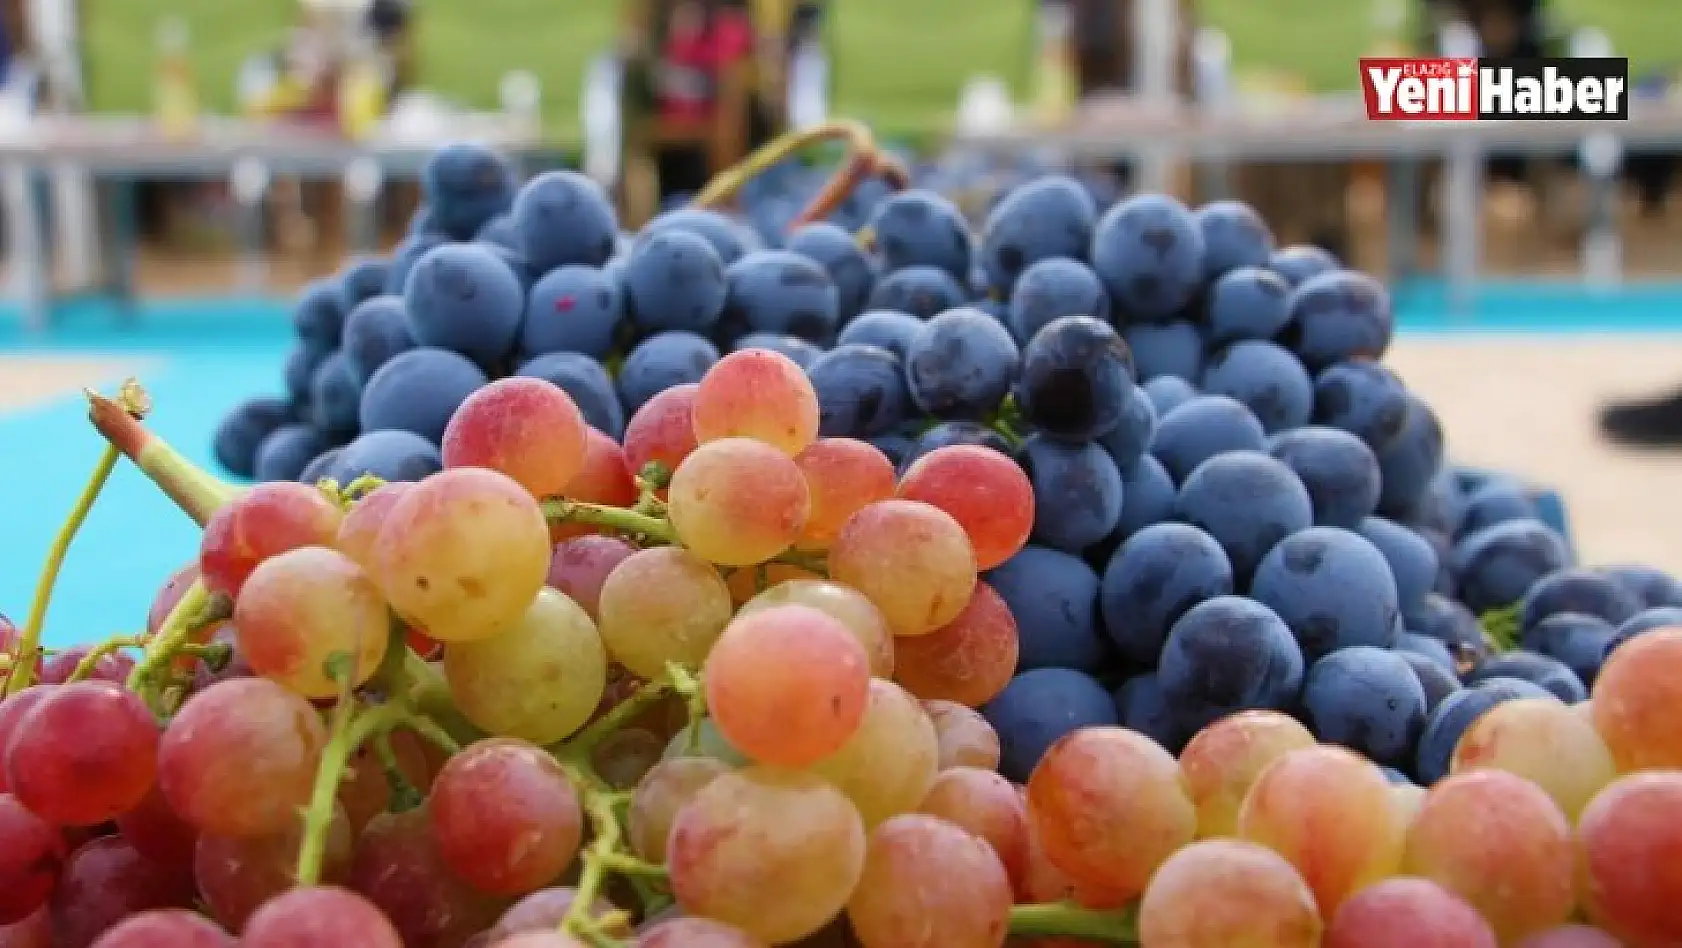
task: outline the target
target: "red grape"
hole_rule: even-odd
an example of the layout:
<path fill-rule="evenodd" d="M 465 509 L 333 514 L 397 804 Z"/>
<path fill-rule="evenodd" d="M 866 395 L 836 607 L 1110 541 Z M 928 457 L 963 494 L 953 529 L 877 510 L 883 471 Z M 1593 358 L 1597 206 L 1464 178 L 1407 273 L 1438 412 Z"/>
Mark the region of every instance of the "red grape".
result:
<path fill-rule="evenodd" d="M 1484 770 L 1450 776 L 1432 787 L 1407 832 L 1404 872 L 1433 881 L 1474 905 L 1505 945 L 1566 921 L 1575 902 L 1571 827 L 1557 805 L 1536 784 L 1501 770 Z"/>
<path fill-rule="evenodd" d="M 795 462 L 807 482 L 811 499 L 811 508 L 796 547 L 803 550 L 814 551 L 827 550 L 847 519 L 868 504 L 894 496 L 895 476 L 893 465 L 881 451 L 866 442 L 845 438 L 825 438 L 817 441 L 795 456 Z"/>
<path fill-rule="evenodd" d="M 1322 948 L 1497 948 L 1496 936 L 1477 910 L 1456 895 L 1431 881 L 1403 877 L 1383 880 L 1356 893 L 1344 902 L 1328 925 Z"/>
<path fill-rule="evenodd" d="M 289 481 L 259 483 L 221 508 L 205 523 L 199 558 L 202 581 L 208 591 L 237 597 L 247 577 L 267 558 L 289 550 L 312 545 L 331 545 L 337 533 L 344 513 L 316 487 Z"/>
<path fill-rule="evenodd" d="M 864 647 L 838 620 L 809 606 L 776 606 L 739 617 L 728 625 L 707 657 L 705 681 L 708 709 L 727 741 L 756 761 L 790 767 L 806 767 L 839 750 L 859 727 L 868 701 L 870 676 Z"/>
<path fill-rule="evenodd" d="M 1671 627 L 1653 630 L 1629 640 L 1608 657 L 1595 684 L 1592 715 L 1596 728 L 1609 748 L 1620 772 L 1626 773 L 1638 770 L 1682 769 L 1682 716 L 1676 712 L 1682 701 L 1682 628 Z"/>
<path fill-rule="evenodd" d="M 546 583 L 576 601 L 593 620 L 598 619 L 601 589 L 608 576 L 617 565 L 636 551 L 636 547 L 621 538 L 596 534 L 569 538 L 554 546 Z"/>
<path fill-rule="evenodd" d="M 453 468 L 433 475 L 411 487 L 388 513 L 374 548 L 370 575 L 400 617 L 444 643 L 478 640 L 491 637 L 526 611 L 545 580 L 551 551 L 548 527 L 537 501 L 516 482 L 499 473 L 480 468 Z"/>
<path fill-rule="evenodd" d="M 1196 842 L 1171 855 L 1151 879 L 1139 907 L 1140 944 L 1196 948 L 1318 948 L 1323 927 L 1311 890 L 1290 863 L 1265 847 L 1237 840 L 1219 839 Z"/>
<path fill-rule="evenodd" d="M 497 943 L 492 948 L 586 948 L 585 944 L 572 936 L 556 931 L 543 931 L 517 934 Z"/>
<path fill-rule="evenodd" d="M 895 678 L 911 693 L 921 699 L 943 699 L 978 708 L 1001 692 L 1016 672 L 1019 653 L 1018 628 L 1008 605 L 987 583 L 978 581 L 967 605 L 953 620 L 930 634 L 900 638 L 895 644 Z"/>
<path fill-rule="evenodd" d="M 943 770 L 957 766 L 966 766 L 989 770 L 997 769 L 1000 758 L 1000 748 L 998 736 L 986 719 L 973 709 L 955 702 L 933 699 L 920 702 L 934 726 L 938 744 L 938 769 Z"/>
<path fill-rule="evenodd" d="M 388 482 L 361 497 L 345 514 L 333 544 L 338 550 L 367 570 L 373 562 L 372 552 L 379 533 L 391 510 L 413 485 L 408 482 Z"/>
<path fill-rule="evenodd" d="M 863 592 L 883 613 L 895 635 L 905 636 L 931 633 L 955 619 L 967 604 L 977 581 L 975 557 L 962 527 L 945 512 L 921 502 L 893 499 L 866 505 L 846 521 L 831 548 L 829 562 L 832 577 Z"/>
<path fill-rule="evenodd" d="M 392 803 L 393 786 L 373 743 L 362 745 L 351 758 L 338 794 L 338 801 L 343 805 L 353 831 L 358 834 L 374 816 L 387 811 Z M 386 739 L 403 777 L 418 792 L 425 794 L 431 786 L 432 774 L 423 741 L 407 729 L 389 733 Z"/>
<path fill-rule="evenodd" d="M 486 892 L 517 896 L 537 889 L 559 876 L 576 856 L 582 836 L 583 816 L 576 791 L 556 760 L 540 748 L 526 742 L 505 738 L 479 741 L 450 759 L 434 781 L 429 806 L 432 830 L 444 862 L 463 880 Z"/>
<path fill-rule="evenodd" d="M 1583 925 L 1565 925 L 1532 935 L 1515 944 L 1514 948 L 1623 948 L 1622 943 L 1608 934 L 1598 929 Z"/>
<path fill-rule="evenodd" d="M 817 439 L 819 424 L 819 407 L 815 390 L 800 366 L 785 355 L 770 350 L 749 348 L 729 353 L 711 367 L 698 384 L 692 406 L 692 421 L 697 442 L 704 443 L 726 438 L 751 438 L 768 444 L 790 456 L 797 455 Z"/>
<path fill-rule="evenodd" d="M 0 925 L 9 925 L 21 921 L 45 905 L 54 888 L 65 853 L 64 839 L 58 829 L 27 809 L 10 794 L 0 794 Z"/>
<path fill-rule="evenodd" d="M 745 438 L 727 438 L 702 444 L 677 467 L 669 486 L 669 517 L 679 540 L 695 554 L 717 565 L 743 567 L 765 562 L 790 548 L 800 535 L 810 509 L 810 496 L 806 481 L 792 459 L 763 442 Z"/>
<path fill-rule="evenodd" d="M 745 616 L 764 609 L 784 605 L 806 606 L 827 614 L 841 623 L 857 638 L 867 654 L 871 675 L 878 677 L 891 677 L 894 669 L 894 640 L 879 610 L 861 593 L 844 585 L 819 579 L 791 579 L 771 586 L 742 605 L 737 615 Z"/>
<path fill-rule="evenodd" d="M 369 901 L 354 892 L 334 886 L 313 886 L 293 889 L 264 904 L 252 917 L 241 941 L 242 948 L 340 948 L 345 945 L 360 948 L 404 948 L 404 942 L 390 921 Z"/>
<path fill-rule="evenodd" d="M 50 917 L 48 911 L 44 907 L 23 920 L 10 925 L 0 924 L 0 948 L 54 948 L 53 944 Z"/>
<path fill-rule="evenodd" d="M 506 903 L 477 892 L 453 874 L 443 859 L 432 832 L 430 816 L 425 806 L 397 814 L 382 814 L 369 823 L 357 844 L 349 885 L 386 915 L 406 946 L 457 945 L 493 922 Z"/>
<path fill-rule="evenodd" d="M 633 414 L 626 426 L 623 438 L 623 448 L 626 466 L 631 475 L 640 476 L 646 466 L 653 461 L 659 463 L 671 474 L 697 446 L 693 418 L 693 407 L 699 386 L 695 383 L 684 383 L 667 389 L 655 395 Z"/>
<path fill-rule="evenodd" d="M 1549 794 L 1573 822 L 1586 804 L 1617 775 L 1611 754 L 1590 721 L 1552 696 L 1506 701 L 1481 714 L 1462 735 L 1453 753 L 1451 773 L 1490 768 L 1506 771 L 1528 779 Z"/>
<path fill-rule="evenodd" d="M 153 784 L 157 772 L 158 726 L 152 713 L 137 695 L 112 682 L 86 681 L 59 686 L 39 701 L 19 722 L 6 750 L 7 785 L 19 802 L 53 824 L 88 827 L 105 822 L 138 804 Z"/>
<path fill-rule="evenodd" d="M 197 560 L 184 565 L 171 575 L 156 593 L 148 611 L 146 629 L 147 635 L 156 635 L 171 612 L 194 582 L 199 579 L 200 572 Z"/>
<path fill-rule="evenodd" d="M 40 663 L 40 673 L 37 680 L 42 684 L 62 684 L 68 682 L 81 663 L 93 650 L 91 646 L 75 646 L 44 657 Z M 121 651 L 113 651 L 100 656 L 95 662 L 88 679 L 124 684 L 135 666 L 133 658 Z M 202 638 L 210 633 L 211 629 L 205 629 L 198 638 Z"/>
<path fill-rule="evenodd" d="M 632 849 L 637 855 L 651 862 L 664 863 L 670 827 L 682 807 L 713 780 L 734 768 L 723 762 L 709 757 L 679 757 L 661 761 L 645 774 L 634 789 L 627 818 L 627 836 Z"/>
<path fill-rule="evenodd" d="M 575 403 L 565 390 L 543 379 L 514 376 L 491 382 L 470 394 L 450 418 L 441 441 L 441 454 L 445 468 L 482 467 L 505 473 L 538 498 L 559 495 L 583 463 L 587 425 Z"/>
<path fill-rule="evenodd" d="M 149 910 L 129 917 L 100 937 L 92 948 L 234 948 L 236 941 L 213 922 L 193 912 L 177 908 Z"/>
<path fill-rule="evenodd" d="M 159 785 L 155 783 L 139 804 L 116 818 L 116 824 L 123 837 L 144 857 L 164 867 L 180 871 L 191 870 L 198 831 L 176 813 Z"/>
<path fill-rule="evenodd" d="M 1025 547 L 1033 526 L 1035 507 L 1034 492 L 1027 476 L 1016 462 L 994 449 L 975 445 L 948 445 L 927 453 L 912 463 L 901 477 L 897 493 L 900 498 L 925 502 L 946 511 L 964 528 L 974 550 L 978 568 L 985 571 L 1001 564 Z"/>
<path fill-rule="evenodd" d="M 738 928 L 708 919 L 695 917 L 680 917 L 659 922 L 640 933 L 634 943 L 634 948 L 764 948 L 765 943 Z"/>
<path fill-rule="evenodd" d="M 1158 745 L 1136 732 L 1114 727 L 1089 727 L 1074 731 L 1053 743 L 1033 770 L 1028 783 L 1028 804 L 1031 822 L 1049 860 L 1078 883 L 1126 897 L 1143 891 L 1152 874 L 1173 852 L 1191 841 L 1196 830 L 1196 812 L 1175 759 Z"/>
<path fill-rule="evenodd" d="M 190 908 L 194 897 L 191 873 L 169 871 L 144 858 L 120 837 L 100 837 L 85 843 L 68 858 L 50 904 L 55 948 L 88 948 L 102 935 L 129 916 L 152 909 Z"/>
<path fill-rule="evenodd" d="M 175 811 L 200 830 L 227 836 L 257 836 L 281 832 L 297 820 L 297 812 L 310 798 L 321 753 L 326 743 L 326 731 L 315 709 L 302 698 L 263 678 L 238 678 L 217 683 L 190 698 L 166 729 L 158 751 L 158 780 Z"/>
<path fill-rule="evenodd" d="M 283 832 L 271 835 L 239 838 L 204 835 L 198 840 L 192 868 L 200 893 L 215 917 L 236 933 L 246 927 L 250 917 L 263 903 L 297 885 L 296 872 L 305 827 L 301 818 Z M 349 872 L 354 834 L 342 808 L 336 808 L 325 839 L 320 878 L 328 882 L 342 882 Z"/>
<path fill-rule="evenodd" d="M 561 925 L 576 898 L 576 890 L 569 887 L 551 887 L 532 892 L 510 906 L 486 933 L 488 944 L 494 946 L 502 944 L 501 940 L 515 935 L 553 930 Z M 614 910 L 614 906 L 604 899 L 598 898 L 592 907 L 592 915 L 599 917 Z M 609 936 L 622 937 L 630 933 L 623 925 L 609 925 L 604 928 Z"/>
<path fill-rule="evenodd" d="M 946 820 L 923 814 L 907 814 L 889 818 L 870 833 L 864 870 L 847 904 L 847 918 L 863 945 L 914 948 L 998 948 L 1007 934 L 1012 895 L 1010 881 L 997 853 L 983 840 Z"/>
<path fill-rule="evenodd" d="M 1682 810 L 1682 774 L 1673 771 L 1630 774 L 1617 780 L 1600 793 L 1582 813 L 1577 834 L 1577 861 L 1583 881 L 1583 900 L 1591 916 L 1602 927 L 1638 948 L 1657 948 L 1682 943 L 1682 918 L 1676 901 L 1682 885 L 1682 826 L 1677 819 Z"/>
<path fill-rule="evenodd" d="M 9 783 L 6 777 L 4 761 L 11 739 L 23 717 L 40 701 L 54 690 L 55 686 L 44 684 L 36 684 L 0 701 L 0 791 L 8 791 Z"/>
<path fill-rule="evenodd" d="M 1197 733 L 1180 754 L 1180 764 L 1191 798 L 1199 811 L 1199 838 L 1228 837 L 1236 834 L 1239 809 L 1251 787 L 1266 767 L 1292 750 L 1315 746 L 1316 741 L 1307 728 L 1289 715 L 1267 710 L 1248 710 L 1220 719 Z"/>
<path fill-rule="evenodd" d="M 256 672 L 310 699 L 328 699 L 365 683 L 379 667 L 389 643 L 389 613 L 382 595 L 361 567 L 344 554 L 326 547 L 307 546 L 272 556 L 251 573 L 235 606 L 234 620 L 240 652 Z M 337 658 L 349 659 L 340 667 Z"/>
<path fill-rule="evenodd" d="M 1020 791 L 1005 778 L 989 770 L 959 766 L 941 771 L 918 807 L 919 811 L 951 822 L 991 845 L 1011 879 L 1022 879 L 1027 872 L 1029 825 L 1026 803 Z"/>
<path fill-rule="evenodd" d="M 612 438 L 592 428 L 587 429 L 583 465 L 564 488 L 563 495 L 570 500 L 608 506 L 629 507 L 638 499 L 638 491 L 624 451 Z M 600 529 L 589 524 L 557 522 L 550 525 L 551 541 L 558 542 L 571 537 L 595 533 Z"/>

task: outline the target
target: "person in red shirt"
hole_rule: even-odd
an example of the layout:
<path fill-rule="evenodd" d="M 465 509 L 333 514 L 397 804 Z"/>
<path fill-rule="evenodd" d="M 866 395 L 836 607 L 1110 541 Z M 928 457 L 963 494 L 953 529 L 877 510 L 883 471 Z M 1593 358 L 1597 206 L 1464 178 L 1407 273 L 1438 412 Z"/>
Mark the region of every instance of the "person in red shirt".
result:
<path fill-rule="evenodd" d="M 726 72 L 752 54 L 754 39 L 753 26 L 744 10 L 713 0 L 676 0 L 670 7 L 653 72 L 655 110 L 663 126 L 703 125 L 713 120 L 720 81 Z M 710 177 L 707 146 L 699 141 L 692 145 L 673 143 L 660 148 L 657 157 L 662 191 L 668 194 L 698 191 Z"/>

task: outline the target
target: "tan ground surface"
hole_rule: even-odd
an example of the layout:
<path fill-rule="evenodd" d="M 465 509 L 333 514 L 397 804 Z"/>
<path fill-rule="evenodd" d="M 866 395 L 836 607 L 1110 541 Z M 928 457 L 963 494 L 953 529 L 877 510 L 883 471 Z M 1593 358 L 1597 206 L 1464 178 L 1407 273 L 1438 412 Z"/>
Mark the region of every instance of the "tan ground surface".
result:
<path fill-rule="evenodd" d="M 1406 338 L 1391 352 L 1390 363 L 1439 410 L 1448 433 L 1451 453 L 1458 461 L 1520 473 L 1564 491 L 1580 551 L 1587 561 L 1641 560 L 1682 573 L 1682 453 L 1639 453 L 1615 449 L 1599 441 L 1593 414 L 1603 399 L 1642 394 L 1682 384 L 1682 338 L 1502 337 Z M 31 356 L 0 356 L 0 410 L 13 410 L 144 369 L 143 361 Z"/>

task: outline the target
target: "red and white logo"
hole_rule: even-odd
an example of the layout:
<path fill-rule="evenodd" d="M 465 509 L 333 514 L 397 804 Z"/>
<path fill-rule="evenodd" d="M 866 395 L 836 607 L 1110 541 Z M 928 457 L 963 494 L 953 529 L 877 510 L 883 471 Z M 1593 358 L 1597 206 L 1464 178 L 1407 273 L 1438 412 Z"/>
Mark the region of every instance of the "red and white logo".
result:
<path fill-rule="evenodd" d="M 1474 120 L 1479 118 L 1479 61 L 1475 59 L 1453 58 L 1367 58 L 1360 61 L 1362 87 L 1369 119 L 1416 120 Z"/>

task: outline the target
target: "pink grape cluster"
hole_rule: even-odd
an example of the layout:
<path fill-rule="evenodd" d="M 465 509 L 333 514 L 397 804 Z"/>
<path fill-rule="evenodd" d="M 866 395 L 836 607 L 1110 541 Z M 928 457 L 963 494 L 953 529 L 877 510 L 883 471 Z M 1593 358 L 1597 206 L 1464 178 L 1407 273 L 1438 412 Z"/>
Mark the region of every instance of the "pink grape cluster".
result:
<path fill-rule="evenodd" d="M 621 446 L 587 427 L 567 394 L 542 380 L 502 379 L 469 397 L 445 432 L 442 471 L 417 482 L 355 485 L 264 483 L 232 496 L 207 519 L 199 556 L 159 590 L 139 663 L 104 646 L 41 660 L 20 654 L 8 627 L 9 695 L 0 705 L 0 948 L 339 948 L 566 948 L 570 946 L 960 948 L 1136 943 L 1157 948 L 1330 948 L 1671 946 L 1682 942 L 1682 820 L 1682 629 L 1656 631 L 1625 644 L 1605 665 L 1590 703 L 1525 698 L 1495 705 L 1465 731 L 1448 778 L 1429 789 L 1390 785 L 1378 767 L 1274 711 L 1245 711 L 1213 722 L 1176 757 L 1142 734 L 1119 727 L 1079 728 L 1053 743 L 1021 786 L 998 774 L 999 737 L 978 711 L 1015 673 L 1018 631 L 1009 609 L 978 576 L 1025 545 L 1034 508 L 1028 479 L 1008 457 L 981 446 L 941 447 L 898 474 L 874 446 L 818 434 L 816 397 L 800 368 L 780 354 L 748 348 L 722 359 L 698 384 L 664 391 L 634 416 Z"/>

